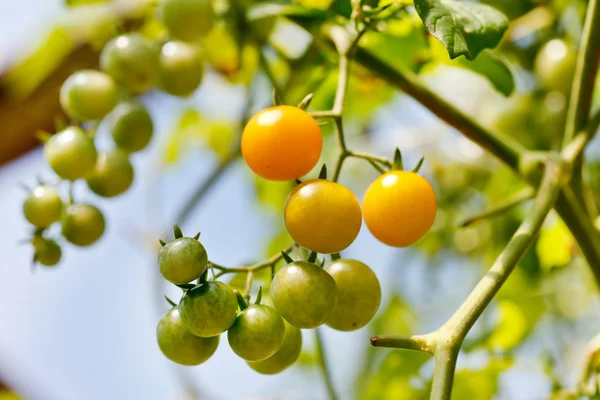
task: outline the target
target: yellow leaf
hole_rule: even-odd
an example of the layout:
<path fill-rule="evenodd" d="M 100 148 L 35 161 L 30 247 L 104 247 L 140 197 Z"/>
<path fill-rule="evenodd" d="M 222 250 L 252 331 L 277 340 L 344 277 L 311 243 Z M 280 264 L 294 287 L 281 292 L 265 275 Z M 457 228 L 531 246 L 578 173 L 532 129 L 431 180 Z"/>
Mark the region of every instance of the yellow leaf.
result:
<path fill-rule="evenodd" d="M 330 8 L 330 7 L 333 2 L 333 0 L 293 0 L 293 2 L 300 5 L 304 7 L 311 8 L 326 10 Z"/>
<path fill-rule="evenodd" d="M 498 306 L 500 314 L 500 320 L 498 325 L 492 334 L 489 339 L 489 345 L 494 349 L 509 350 L 519 344 L 527 332 L 528 328 L 528 323 L 523 312 L 521 310 L 516 304 L 511 301 L 505 300 L 500 300 Z"/>
<path fill-rule="evenodd" d="M 564 222 L 557 218 L 548 225 L 544 227 L 537 242 L 536 249 L 541 267 L 547 269 L 554 267 L 567 265 L 570 261 L 572 257 L 575 244 L 574 240 Z"/>

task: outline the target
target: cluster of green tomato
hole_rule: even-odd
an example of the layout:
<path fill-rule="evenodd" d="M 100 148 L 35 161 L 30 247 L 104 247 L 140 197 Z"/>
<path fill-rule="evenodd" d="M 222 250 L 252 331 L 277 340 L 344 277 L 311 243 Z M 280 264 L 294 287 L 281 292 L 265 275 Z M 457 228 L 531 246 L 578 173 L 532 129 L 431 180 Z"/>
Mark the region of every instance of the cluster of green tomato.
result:
<path fill-rule="evenodd" d="M 324 268 L 311 261 L 294 261 L 285 253 L 281 253 L 288 264 L 279 269 L 272 279 L 269 294 L 274 307 L 262 304 L 262 288 L 258 292 L 254 304 L 249 304 L 241 294 L 226 284 L 216 280 L 207 280 L 209 262 L 205 248 L 198 240 L 199 234 L 194 237 L 183 237 L 180 229 L 175 225 L 175 239 L 168 243 L 164 242 L 158 258 L 160 270 L 165 279 L 185 289 L 182 299 L 162 317 L 157 328 L 157 339 L 160 349 L 167 358 L 182 365 L 199 365 L 211 357 L 219 343 L 219 335 L 227 330 L 228 343 L 233 351 L 258 373 L 269 374 L 279 373 L 295 363 L 300 354 L 302 345 L 302 329 L 312 329 L 324 324 L 341 331 L 351 331 L 361 328 L 369 322 L 378 309 L 381 298 L 381 289 L 377 278 L 371 269 L 359 261 L 347 259 L 336 259 Z M 189 284 L 197 279 L 197 284 Z"/>
<path fill-rule="evenodd" d="M 147 110 L 133 98 L 155 87 L 171 95 L 187 97 L 197 89 L 203 79 L 203 62 L 198 44 L 194 42 L 211 30 L 214 13 L 209 0 L 165 0 L 159 6 L 158 13 L 173 40 L 154 42 L 137 33 L 124 34 L 114 38 L 105 45 L 100 55 L 100 71 L 92 70 L 78 71 L 67 78 L 60 90 L 60 104 L 72 121 L 72 125 L 47 138 L 44 150 L 45 159 L 59 178 L 69 182 L 84 180 L 91 191 L 102 197 L 115 197 L 125 192 L 133 183 L 134 171 L 129 155 L 146 148 L 153 134 L 153 122 Z M 30 191 L 23 207 L 25 217 L 34 227 L 34 233 L 30 241 L 34 247 L 34 261 L 46 266 L 56 265 L 61 257 L 61 247 L 50 235 L 49 229 L 55 222 L 60 222 L 63 238 L 76 246 L 90 246 L 102 236 L 105 229 L 105 220 L 101 211 L 92 204 L 74 204 L 71 196 L 61 196 L 58 185 L 41 184 Z M 99 153 L 94 142 L 94 130 L 102 120 L 112 134 L 114 149 Z M 91 123 L 92 129 L 83 129 Z"/>

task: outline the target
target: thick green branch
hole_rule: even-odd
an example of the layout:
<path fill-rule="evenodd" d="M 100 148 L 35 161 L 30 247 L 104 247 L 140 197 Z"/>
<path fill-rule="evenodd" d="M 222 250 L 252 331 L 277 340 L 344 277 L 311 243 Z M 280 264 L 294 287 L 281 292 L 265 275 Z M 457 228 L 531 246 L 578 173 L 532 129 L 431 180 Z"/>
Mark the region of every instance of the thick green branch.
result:
<path fill-rule="evenodd" d="M 358 47 L 355 56 L 355 60 L 391 84 L 401 89 L 431 111 L 441 119 L 461 132 L 470 139 L 497 157 L 513 169 L 518 171 L 520 157 L 526 150 L 523 146 L 510 138 L 502 136 L 487 129 L 461 111 L 455 106 L 441 97 L 425 86 L 413 72 L 408 70 L 400 70 L 387 64 L 363 48 Z"/>
<path fill-rule="evenodd" d="M 594 90 L 594 85 L 600 58 L 600 0 L 590 0 L 588 5 L 576 67 L 569 103 L 564 141 L 565 146 L 570 143 L 575 134 L 584 128 L 588 119 L 592 103 L 592 98 Z"/>

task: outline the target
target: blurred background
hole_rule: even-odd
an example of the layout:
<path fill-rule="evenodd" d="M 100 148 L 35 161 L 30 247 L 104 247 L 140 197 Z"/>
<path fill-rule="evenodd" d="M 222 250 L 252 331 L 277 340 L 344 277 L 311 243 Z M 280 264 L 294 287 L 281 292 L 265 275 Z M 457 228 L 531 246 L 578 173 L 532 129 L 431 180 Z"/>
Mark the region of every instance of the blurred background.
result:
<path fill-rule="evenodd" d="M 282 208 L 291 185 L 258 180 L 236 154 L 242 116 L 271 105 L 269 73 L 283 89 L 285 103 L 294 104 L 313 91 L 312 111 L 331 108 L 337 77 L 335 59 L 292 20 L 277 16 L 264 44 L 258 47 L 243 42 L 227 25 L 217 25 L 204 45 L 207 70 L 200 88 L 183 100 L 154 89 L 139 98 L 151 113 L 156 132 L 149 148 L 131 157 L 135 168 L 135 185 L 123 195 L 113 199 L 98 198 L 83 186 L 75 186 L 76 197 L 100 207 L 108 221 L 106 233 L 96 245 L 84 249 L 64 244 L 62 262 L 54 268 L 31 268 L 32 247 L 17 243 L 32 233 L 22 214 L 23 184 L 33 186 L 38 176 L 52 183 L 55 178 L 43 158 L 38 136 L 41 131 L 53 132 L 62 116 L 57 93 L 66 76 L 81 68 L 97 68 L 99 49 L 121 29 L 135 29 L 154 39 L 165 33 L 148 2 L 131 0 L 99 1 L 25 0 L 0 3 L 0 114 L 2 137 L 0 144 L 0 370 L 0 399 L 326 399 L 326 392 L 317 365 L 312 331 L 305 331 L 303 354 L 295 366 L 274 377 L 259 375 L 232 353 L 224 339 L 212 360 L 193 369 L 174 365 L 161 354 L 155 340 L 156 323 L 168 307 L 162 295 L 179 296 L 178 291 L 162 283 L 156 264 L 157 238 L 170 238 L 170 226 L 179 220 L 185 233 L 200 231 L 211 260 L 230 266 L 261 260 L 290 244 L 283 225 Z M 343 255 L 366 262 L 382 282 L 383 298 L 379 312 L 368 326 L 351 333 L 322 329 L 335 387 L 342 399 L 427 399 L 433 361 L 419 353 L 371 348 L 368 338 L 374 334 L 426 332 L 437 328 L 452 314 L 506 243 L 531 205 L 525 203 L 500 216 L 461 227 L 463 220 L 525 189 L 514 174 L 408 97 L 390 87 L 366 69 L 354 65 L 344 117 L 349 147 L 391 157 L 397 145 L 410 169 L 424 155 L 423 173 L 435 187 L 440 208 L 432 231 L 413 247 L 397 251 L 376 241 L 364 226 L 357 240 Z M 384 33 L 368 32 L 360 43 L 391 64 L 417 72 L 427 85 L 480 121 L 532 148 L 549 149 L 560 141 L 570 79 L 585 8 L 584 1 L 490 0 L 491 4 L 508 15 L 512 23 L 497 51 L 482 53 L 477 62 L 450 60 L 442 45 L 424 34 L 422 24 L 407 1 L 401 18 L 386 20 Z M 574 388 L 582 371 L 586 343 L 600 331 L 600 306 L 595 286 L 572 238 L 561 220 L 552 213 L 537 240 L 468 337 L 459 361 L 453 399 L 559 399 L 563 388 Z M 341 179 L 359 198 L 378 173 L 362 160 L 348 160 Z M 599 189 L 600 153 L 593 143 L 587 155 L 591 187 Z M 330 126 L 323 126 L 325 145 L 322 162 L 333 163 L 337 153 Z M 328 0 L 298 0 L 292 5 L 320 13 L 333 6 Z M 107 129 L 100 123 L 96 141 L 99 149 L 111 147 Z M 204 193 L 196 193 L 217 170 L 216 182 Z M 224 277 L 243 286 L 243 277 Z"/>

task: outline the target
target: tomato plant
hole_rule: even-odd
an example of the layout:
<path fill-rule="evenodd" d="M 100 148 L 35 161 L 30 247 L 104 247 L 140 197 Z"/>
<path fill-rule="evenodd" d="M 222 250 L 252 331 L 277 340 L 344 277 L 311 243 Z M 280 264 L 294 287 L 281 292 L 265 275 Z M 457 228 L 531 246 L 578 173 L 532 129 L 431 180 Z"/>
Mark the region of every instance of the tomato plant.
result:
<path fill-rule="evenodd" d="M 327 329 L 373 333 L 353 394 L 359 399 L 425 398 L 430 390 L 430 399 L 511 397 L 498 390 L 501 374 L 518 362 L 525 341 L 535 344 L 547 327 L 539 324 L 560 314 L 580 324 L 585 311 L 571 300 L 588 289 L 577 288 L 572 295 L 562 287 L 561 270 L 587 263 L 596 282 L 600 282 L 600 236 L 598 232 L 597 155 L 586 149 L 600 126 L 596 83 L 600 48 L 600 2 L 577 0 L 572 8 L 560 1 L 484 2 L 417 0 L 413 2 L 328 0 L 220 2 L 205 0 L 158 0 L 108 38 L 99 55 L 100 71 L 84 70 L 73 73 L 63 84 L 57 99 L 70 121 L 46 140 L 43 156 L 58 178 L 56 184 L 41 183 L 24 199 L 23 212 L 30 225 L 34 262 L 51 267 L 61 260 L 63 240 L 76 246 L 90 246 L 103 236 L 106 221 L 97 207 L 78 201 L 77 181 L 86 181 L 89 191 L 105 198 L 121 195 L 133 184 L 132 156 L 148 146 L 154 132 L 153 116 L 135 97 L 154 89 L 183 99 L 180 104 L 187 107 L 168 143 L 178 150 L 195 138 L 217 155 L 217 164 L 184 203 L 176 218 L 185 222 L 206 194 L 241 158 L 254 174 L 257 196 L 274 213 L 280 226 L 269 248 L 278 251 L 263 261 L 229 267 L 210 260 L 199 235 L 185 238 L 176 225 L 172 242 L 161 241 L 155 271 L 184 292 L 159 321 L 155 338 L 165 358 L 185 366 L 205 363 L 217 350 L 220 334 L 227 332 L 229 346 L 253 371 L 270 376 L 311 360 L 320 367 L 330 400 L 338 398 L 320 331 Z M 228 84 L 247 101 L 237 126 L 190 109 L 196 94 L 210 100 L 217 94 L 196 92 L 205 78 Z M 546 360 L 543 364 L 555 393 L 572 399 L 597 397 L 599 339 L 592 341 L 581 381 L 576 387 Z M 475 274 L 483 276 L 456 311 L 440 327 L 424 334 L 406 335 L 440 322 L 425 311 L 442 302 L 445 276 L 470 283 Z M 406 104 L 405 97 L 411 98 L 466 138 L 451 136 L 434 124 L 412 127 L 422 116 L 393 110 Z M 381 286 L 374 260 L 386 246 L 402 248 Z M 363 221 L 374 240 L 362 260 L 349 258 Z M 416 291 L 411 282 L 395 282 L 416 275 L 406 260 L 419 260 L 419 275 L 427 276 L 424 295 L 405 299 Z M 488 363 L 476 372 L 457 364 L 458 355 L 475 353 Z M 112 150 L 96 152 L 96 135 L 104 126 L 111 132 Z M 382 137 L 379 120 L 384 114 L 403 135 Z M 302 329 L 315 329 L 314 349 L 303 349 Z M 426 354 L 396 352 L 375 356 L 376 347 L 407 349 Z M 390 159 L 378 144 L 402 142 Z M 312 171 L 320 160 L 332 166 L 329 179 L 325 166 L 316 179 Z M 555 291 L 571 303 L 554 306 L 548 292 Z M 419 156 L 426 152 L 414 168 L 406 169 L 403 160 Z M 272 88 L 273 106 L 259 103 Z M 263 286 L 273 306 L 261 304 Z M 391 95 L 394 88 L 402 90 L 401 102 Z M 432 368 L 426 367 L 427 354 L 434 357 Z M 355 195 L 365 187 L 362 204 Z M 539 345 L 553 357 L 558 351 Z M 249 303 L 255 287 L 260 286 L 253 303 Z M 479 268 L 493 261 L 487 274 Z M 578 13 L 587 7 L 583 24 Z M 448 264 L 460 266 L 447 273 Z"/>

